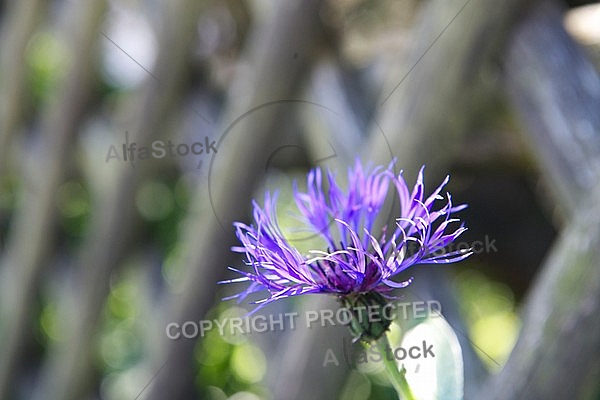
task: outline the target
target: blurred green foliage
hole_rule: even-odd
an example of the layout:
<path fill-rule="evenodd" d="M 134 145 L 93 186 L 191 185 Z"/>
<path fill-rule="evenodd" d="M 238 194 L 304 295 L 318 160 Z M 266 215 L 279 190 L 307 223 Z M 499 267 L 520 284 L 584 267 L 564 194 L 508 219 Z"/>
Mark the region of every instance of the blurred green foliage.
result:
<path fill-rule="evenodd" d="M 74 242 L 73 244 L 79 243 L 86 233 L 91 213 L 91 197 L 89 191 L 85 186 L 85 182 L 72 180 L 62 184 L 57 191 L 56 200 L 60 218 L 60 223 L 63 230 L 68 241 Z"/>
<path fill-rule="evenodd" d="M 210 329 L 202 341 L 197 344 L 195 356 L 198 370 L 197 381 L 199 388 L 209 399 L 221 399 L 221 394 L 233 395 L 240 392 L 252 393 L 260 398 L 269 398 L 266 387 L 261 384 L 266 373 L 267 367 L 267 360 L 261 349 L 252 343 L 252 337 L 246 334 L 220 335 L 219 329 Z M 243 317 L 248 311 L 238 307 L 231 307 L 226 303 L 221 303 L 210 312 L 207 318 L 222 320 L 237 317 Z M 219 388 L 220 392 L 213 389 Z"/>
<path fill-rule="evenodd" d="M 66 67 L 68 59 L 66 44 L 54 35 L 50 33 L 42 31 L 33 36 L 28 45 L 26 52 L 26 60 L 29 72 L 28 76 L 31 93 L 36 104 L 50 100 L 56 89 L 60 80 L 66 72 Z"/>
<path fill-rule="evenodd" d="M 520 322 L 516 309 L 515 295 L 507 285 L 493 280 L 476 269 L 464 269 L 457 273 L 454 280 L 454 284 L 459 298 L 459 304 L 473 341 L 477 345 L 476 352 L 487 367 L 493 370 L 499 370 L 505 363 L 515 343 L 520 327 Z M 484 350 L 485 354 L 479 350 Z"/>

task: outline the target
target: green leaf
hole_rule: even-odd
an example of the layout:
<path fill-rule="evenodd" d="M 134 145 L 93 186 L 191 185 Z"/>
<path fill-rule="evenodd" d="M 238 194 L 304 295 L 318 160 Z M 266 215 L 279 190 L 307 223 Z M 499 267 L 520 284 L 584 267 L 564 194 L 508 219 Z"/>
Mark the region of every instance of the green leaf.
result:
<path fill-rule="evenodd" d="M 463 399 L 464 378 L 464 369 L 461 348 L 457 337 L 450 325 L 441 317 L 430 317 L 405 333 L 400 346 L 408 352 L 413 347 L 418 347 L 419 351 L 413 349 L 413 355 L 420 354 L 418 358 L 411 358 L 408 354 L 404 360 L 398 361 L 399 368 L 406 367 L 406 378 L 415 396 L 420 400 L 458 400 Z"/>

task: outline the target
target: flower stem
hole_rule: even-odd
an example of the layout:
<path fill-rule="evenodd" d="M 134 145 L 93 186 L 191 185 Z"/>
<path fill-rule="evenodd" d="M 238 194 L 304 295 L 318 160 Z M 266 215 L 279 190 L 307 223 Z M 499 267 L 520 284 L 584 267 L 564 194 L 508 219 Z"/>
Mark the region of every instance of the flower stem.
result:
<path fill-rule="evenodd" d="M 388 376 L 395 389 L 399 396 L 399 399 L 404 400 L 416 400 L 411 390 L 405 377 L 406 370 L 403 367 L 399 372 L 396 362 L 394 358 L 388 359 L 386 352 L 386 348 L 388 352 L 391 347 L 387 335 L 385 334 L 374 344 L 379 347 L 380 352 L 382 356 L 384 365 Z"/>

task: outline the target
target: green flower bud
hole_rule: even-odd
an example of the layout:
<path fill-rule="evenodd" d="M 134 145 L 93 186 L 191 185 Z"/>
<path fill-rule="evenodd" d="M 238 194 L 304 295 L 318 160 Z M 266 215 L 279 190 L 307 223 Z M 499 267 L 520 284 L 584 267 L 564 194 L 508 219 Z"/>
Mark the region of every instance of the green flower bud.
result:
<path fill-rule="evenodd" d="M 350 315 L 350 321 L 347 325 L 354 337 L 355 342 L 359 340 L 369 343 L 377 340 L 385 334 L 393 320 L 387 318 L 383 310 L 384 306 L 389 302 L 380 294 L 376 292 L 369 292 L 360 294 L 353 294 L 339 298 L 342 307 L 348 310 Z"/>

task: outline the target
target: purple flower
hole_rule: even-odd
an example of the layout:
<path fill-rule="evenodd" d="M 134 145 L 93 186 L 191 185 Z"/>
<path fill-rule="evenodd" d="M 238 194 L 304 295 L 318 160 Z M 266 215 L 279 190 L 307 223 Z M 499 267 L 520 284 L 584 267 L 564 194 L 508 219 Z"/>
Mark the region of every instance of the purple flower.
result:
<path fill-rule="evenodd" d="M 415 186 L 411 192 L 402 176 L 393 173 L 393 165 L 364 170 L 359 160 L 348 172 L 348 189 L 344 191 L 338 184 L 333 173 L 328 170 L 326 178 L 319 167 L 310 171 L 307 178 L 307 192 L 300 192 L 295 186 L 294 196 L 302 222 L 306 228 L 321 237 L 325 244 L 322 249 L 314 249 L 303 255 L 284 237 L 276 218 L 276 197 L 266 193 L 263 208 L 254 200 L 254 224 L 250 226 L 240 222 L 233 223 L 242 246 L 232 247 L 233 251 L 246 254 L 246 264 L 252 268 L 250 272 L 230 268 L 243 276 L 220 283 L 251 282 L 245 291 L 228 298 L 237 298 L 241 301 L 250 294 L 267 290 L 270 296 L 256 302 L 262 306 L 279 299 L 311 293 L 328 293 L 342 298 L 374 292 L 385 297 L 394 289 L 408 286 L 413 278 L 399 283 L 391 278 L 415 264 L 453 263 L 472 255 L 470 249 L 445 252 L 444 248 L 466 230 L 460 220 L 451 218 L 451 214 L 464 209 L 466 205 L 453 206 L 450 193 L 444 198 L 440 194 L 449 177 L 428 197 L 424 198 L 423 167 L 419 173 Z M 394 210 L 397 218 L 391 229 L 386 225 L 378 234 L 372 231 L 378 217 L 383 217 L 382 210 L 390 188 L 395 191 L 399 201 L 399 208 Z M 441 207 L 435 207 L 438 200 L 446 200 Z"/>

